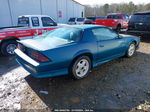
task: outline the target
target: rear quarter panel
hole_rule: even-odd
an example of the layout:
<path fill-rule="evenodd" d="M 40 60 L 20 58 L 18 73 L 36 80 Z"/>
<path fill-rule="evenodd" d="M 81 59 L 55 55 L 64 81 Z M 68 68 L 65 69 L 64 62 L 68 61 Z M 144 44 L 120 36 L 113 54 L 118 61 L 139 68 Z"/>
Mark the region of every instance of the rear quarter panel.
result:
<path fill-rule="evenodd" d="M 133 42 L 136 42 L 136 46 L 138 47 L 140 43 L 140 38 L 136 36 L 128 35 L 123 35 L 122 33 L 121 37 L 122 35 L 125 42 L 126 47 L 125 45 L 126 49 L 128 49 L 129 45 Z"/>

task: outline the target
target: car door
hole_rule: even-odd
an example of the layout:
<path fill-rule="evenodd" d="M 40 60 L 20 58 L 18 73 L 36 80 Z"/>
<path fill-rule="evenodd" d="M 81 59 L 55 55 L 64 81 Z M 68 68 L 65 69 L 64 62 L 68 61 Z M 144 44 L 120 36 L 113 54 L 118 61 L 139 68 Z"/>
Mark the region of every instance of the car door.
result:
<path fill-rule="evenodd" d="M 41 35 L 42 34 L 42 30 L 40 26 L 39 18 L 35 16 L 36 17 L 31 17 L 32 30 L 33 36 L 34 37 L 38 35 Z"/>
<path fill-rule="evenodd" d="M 92 29 L 93 34 L 95 37 L 97 41 L 97 60 L 99 61 L 103 61 L 107 60 L 106 61 L 111 59 L 116 58 L 122 55 L 123 55 L 125 48 L 124 42 L 123 38 L 119 38 L 119 35 L 113 31 L 108 28 L 95 28 L 97 29 Z"/>
<path fill-rule="evenodd" d="M 42 25 L 43 32 L 45 32 L 55 29 L 57 25 L 50 17 L 41 17 Z"/>

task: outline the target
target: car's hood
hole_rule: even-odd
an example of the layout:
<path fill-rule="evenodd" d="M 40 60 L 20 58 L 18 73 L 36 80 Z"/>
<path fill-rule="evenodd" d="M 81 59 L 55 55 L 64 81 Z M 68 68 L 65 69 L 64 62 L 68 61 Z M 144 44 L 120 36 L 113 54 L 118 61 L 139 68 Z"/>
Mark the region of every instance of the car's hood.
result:
<path fill-rule="evenodd" d="M 57 38 L 54 38 L 50 39 L 46 39 L 48 40 L 40 39 L 32 39 L 22 40 L 18 42 L 22 44 L 25 46 L 36 50 L 43 51 L 55 48 L 65 45 L 70 43 L 72 42 L 69 42 L 63 39 Z"/>

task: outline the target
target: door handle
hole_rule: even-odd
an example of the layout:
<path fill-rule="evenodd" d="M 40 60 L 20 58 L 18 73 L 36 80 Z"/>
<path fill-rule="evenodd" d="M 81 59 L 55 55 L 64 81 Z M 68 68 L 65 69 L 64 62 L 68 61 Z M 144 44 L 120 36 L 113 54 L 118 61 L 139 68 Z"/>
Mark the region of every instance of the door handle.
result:
<path fill-rule="evenodd" d="M 99 45 L 99 47 L 104 47 L 104 45 Z"/>

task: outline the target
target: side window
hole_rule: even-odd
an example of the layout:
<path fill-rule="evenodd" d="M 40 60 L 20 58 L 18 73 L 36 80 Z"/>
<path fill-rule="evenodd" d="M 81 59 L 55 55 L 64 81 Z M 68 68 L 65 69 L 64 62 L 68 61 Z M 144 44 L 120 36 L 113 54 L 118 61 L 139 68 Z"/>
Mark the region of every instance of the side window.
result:
<path fill-rule="evenodd" d="M 97 29 L 92 29 L 93 34 L 98 41 L 104 40 L 108 40 L 116 38 L 116 37 L 119 35 L 107 28 L 95 28 Z"/>
<path fill-rule="evenodd" d="M 42 17 L 41 20 L 42 18 L 42 22 L 43 26 L 47 27 L 48 26 L 54 26 L 54 22 L 51 18 L 47 17 Z"/>
<path fill-rule="evenodd" d="M 31 18 L 33 27 L 35 27 L 39 26 L 39 21 L 38 17 L 33 17 Z"/>
<path fill-rule="evenodd" d="M 144 22 L 149 22 L 150 18 L 150 15 L 144 15 Z"/>
<path fill-rule="evenodd" d="M 107 18 L 110 19 L 120 19 L 122 18 L 118 15 L 108 15 Z"/>
<path fill-rule="evenodd" d="M 29 26 L 29 17 L 22 17 L 18 18 L 18 26 L 26 26 L 24 27 Z"/>

